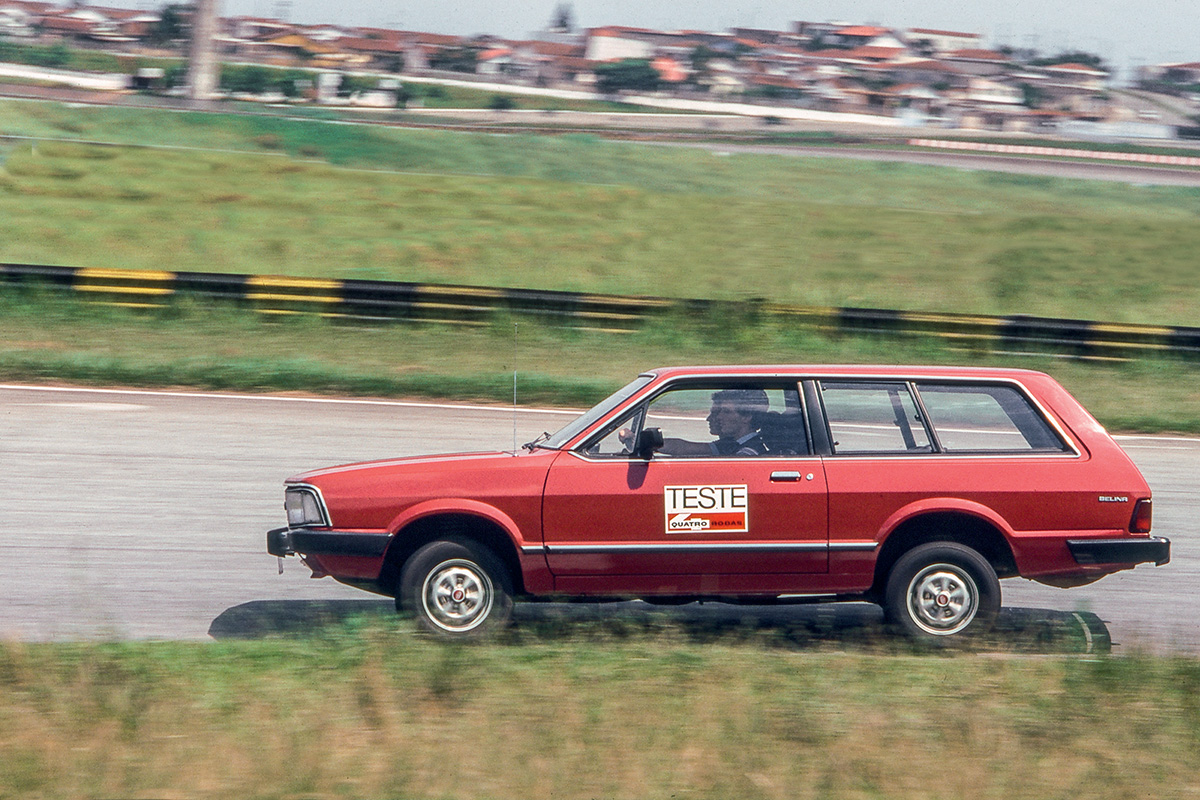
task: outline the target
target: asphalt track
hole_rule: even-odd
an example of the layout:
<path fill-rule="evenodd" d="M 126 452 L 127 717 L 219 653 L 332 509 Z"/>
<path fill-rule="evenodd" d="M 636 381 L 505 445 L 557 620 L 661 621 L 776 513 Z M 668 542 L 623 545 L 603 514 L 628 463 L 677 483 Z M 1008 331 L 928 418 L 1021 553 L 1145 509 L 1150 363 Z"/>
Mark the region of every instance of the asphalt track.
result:
<path fill-rule="evenodd" d="M 294 558 L 282 574 L 264 550 L 266 529 L 282 524 L 282 479 L 298 471 L 338 463 L 420 453 L 510 448 L 568 420 L 572 413 L 430 403 L 0 385 L 0 638 L 24 640 L 165 639 L 198 640 L 301 628 L 320 619 L 364 610 L 386 613 L 390 603 L 326 579 L 314 581 Z M 1058 590 L 1018 579 L 1003 582 L 1008 620 L 1027 615 L 1067 618 L 1096 615 L 1120 652 L 1135 648 L 1200 652 L 1200 593 L 1195 591 L 1200 564 L 1200 499 L 1193 476 L 1200 474 L 1200 439 L 1122 436 L 1121 443 L 1136 460 L 1155 491 L 1155 532 L 1173 540 L 1173 562 L 1165 567 L 1144 566 L 1074 590 Z M 878 610 L 865 604 L 747 609 L 710 604 L 688 610 L 691 617 L 805 621 L 811 627 L 850 631 L 878 620 Z M 628 605 L 571 607 L 524 604 L 517 621 L 541 614 L 625 615 L 648 612 Z"/>

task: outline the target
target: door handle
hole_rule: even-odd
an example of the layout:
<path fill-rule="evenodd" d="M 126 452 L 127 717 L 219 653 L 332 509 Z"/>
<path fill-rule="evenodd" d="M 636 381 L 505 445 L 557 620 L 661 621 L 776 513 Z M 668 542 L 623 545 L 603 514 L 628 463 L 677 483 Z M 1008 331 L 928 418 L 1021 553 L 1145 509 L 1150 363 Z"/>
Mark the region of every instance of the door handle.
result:
<path fill-rule="evenodd" d="M 801 473 L 798 471 L 773 471 L 770 476 L 770 480 L 773 482 L 799 482 L 801 479 Z"/>

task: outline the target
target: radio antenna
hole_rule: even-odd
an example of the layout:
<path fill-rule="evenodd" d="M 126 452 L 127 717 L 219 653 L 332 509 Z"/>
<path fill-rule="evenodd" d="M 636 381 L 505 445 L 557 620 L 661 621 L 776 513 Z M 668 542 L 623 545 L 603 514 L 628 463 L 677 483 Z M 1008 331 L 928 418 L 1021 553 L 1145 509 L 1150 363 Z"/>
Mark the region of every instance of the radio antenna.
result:
<path fill-rule="evenodd" d="M 513 355 L 513 451 L 515 454 L 518 449 L 517 438 L 517 418 L 518 414 L 517 397 L 517 375 L 518 323 L 514 320 Z"/>

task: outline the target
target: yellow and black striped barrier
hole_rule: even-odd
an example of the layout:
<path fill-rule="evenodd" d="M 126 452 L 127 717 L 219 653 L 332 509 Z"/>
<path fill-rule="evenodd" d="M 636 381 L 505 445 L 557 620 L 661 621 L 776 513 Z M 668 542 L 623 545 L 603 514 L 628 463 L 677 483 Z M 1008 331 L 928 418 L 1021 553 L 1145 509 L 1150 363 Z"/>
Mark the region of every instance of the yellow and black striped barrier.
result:
<path fill-rule="evenodd" d="M 260 313 L 273 315 L 306 314 L 382 321 L 399 320 L 486 326 L 504 315 L 534 316 L 572 327 L 622 332 L 635 331 L 645 320 L 670 314 L 702 318 L 780 321 L 830 333 L 871 333 L 890 336 L 935 336 L 964 347 L 994 351 L 1025 349 L 1094 358 L 1113 357 L 1126 358 L 1143 354 L 1200 355 L 1200 328 L 1125 324 L 1014 315 L 1004 317 L 841 307 L 804 307 L 761 301 L 716 301 L 637 296 L 633 297 L 557 291 L 363 280 L 317 279 L 279 276 L 0 264 L 0 284 L 8 289 L 27 284 L 78 292 L 91 301 L 134 307 L 160 307 L 181 296 L 232 301 Z"/>

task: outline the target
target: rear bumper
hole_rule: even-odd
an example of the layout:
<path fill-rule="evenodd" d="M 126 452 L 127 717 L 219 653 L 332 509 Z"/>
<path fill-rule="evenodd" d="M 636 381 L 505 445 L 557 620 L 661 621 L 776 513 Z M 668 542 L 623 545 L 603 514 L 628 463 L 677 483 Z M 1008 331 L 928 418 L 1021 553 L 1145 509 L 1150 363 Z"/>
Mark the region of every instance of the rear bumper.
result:
<path fill-rule="evenodd" d="M 384 554 L 393 535 L 387 533 L 321 530 L 313 530 L 301 528 L 279 528 L 267 532 L 267 553 L 278 556 L 298 554 L 377 557 Z"/>
<path fill-rule="evenodd" d="M 1142 538 L 1094 539 L 1067 540 L 1067 545 L 1076 562 L 1083 565 L 1120 564 L 1134 564 L 1146 562 L 1153 562 L 1159 566 L 1167 564 L 1170 560 L 1170 541 L 1160 537 Z"/>

